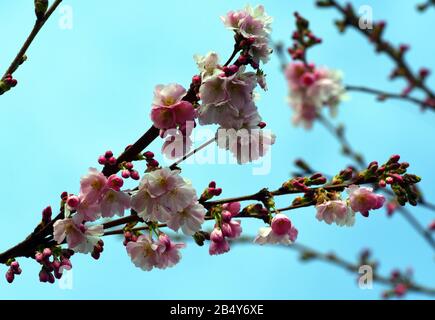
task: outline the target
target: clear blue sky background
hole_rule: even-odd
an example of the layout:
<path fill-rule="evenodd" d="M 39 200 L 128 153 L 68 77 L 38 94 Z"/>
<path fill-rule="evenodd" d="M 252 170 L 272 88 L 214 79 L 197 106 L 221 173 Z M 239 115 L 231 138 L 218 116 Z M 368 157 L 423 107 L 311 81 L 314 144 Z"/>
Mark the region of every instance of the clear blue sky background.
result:
<path fill-rule="evenodd" d="M 97 156 L 109 148 L 117 152 L 140 136 L 150 126 L 149 111 L 154 84 L 176 82 L 187 85 L 197 69 L 191 56 L 214 49 L 224 57 L 231 52 L 233 34 L 224 28 L 218 17 L 229 10 L 243 7 L 246 1 L 144 1 L 140 0 L 96 1 L 64 1 L 73 8 L 73 30 L 61 30 L 58 25 L 59 12 L 55 13 L 28 52 L 29 59 L 16 74 L 20 85 L 0 98 L 0 165 L 3 169 L 0 190 L 0 250 L 6 249 L 24 238 L 38 222 L 42 208 L 49 204 L 57 207 L 60 191 L 78 192 L 80 176 L 96 163 Z M 119 238 L 106 239 L 105 253 L 97 263 L 88 256 L 75 255 L 73 290 L 60 290 L 58 286 L 38 283 L 38 267 L 33 260 L 19 259 L 24 271 L 12 286 L 0 280 L 0 298 L 75 299 L 110 298 L 168 298 L 273 299 L 306 298 L 377 299 L 384 288 L 376 283 L 373 290 L 359 290 L 354 276 L 332 266 L 316 262 L 301 264 L 290 249 L 250 246 L 237 246 L 224 256 L 209 256 L 206 247 L 200 248 L 191 243 L 183 252 L 183 260 L 177 267 L 164 271 L 143 272 L 132 265 Z M 289 176 L 295 158 L 304 157 L 315 167 L 332 174 L 350 163 L 339 154 L 339 145 L 319 124 L 310 132 L 290 125 L 291 111 L 285 101 L 287 89 L 275 56 L 265 68 L 270 90 L 262 95 L 259 105 L 262 115 L 278 136 L 272 155 L 272 169 L 269 175 L 252 177 L 252 166 L 222 165 L 184 166 L 183 176 L 190 178 L 199 191 L 213 178 L 224 190 L 224 197 L 254 192 L 264 186 L 277 187 Z M 411 170 L 423 177 L 422 186 L 428 199 L 434 199 L 433 143 L 435 114 L 420 112 L 414 105 L 398 102 L 376 103 L 372 97 L 353 93 L 352 99 L 341 106 L 337 122 L 345 121 L 349 138 L 368 160 L 384 160 L 396 152 L 411 163 Z M 316 220 L 314 208 L 291 212 L 291 217 L 300 232 L 298 241 L 325 251 L 332 250 L 352 261 L 362 248 L 370 247 L 381 260 L 380 271 L 385 274 L 395 267 L 414 267 L 416 281 L 435 286 L 434 253 L 399 215 L 389 219 L 382 209 L 367 219 L 358 216 L 355 227 L 347 229 L 327 225 Z M 264 1 L 267 12 L 275 18 L 273 38 L 290 43 L 289 36 L 294 24 L 292 14 L 296 9 L 312 21 L 313 30 L 324 39 L 324 44 L 310 53 L 310 61 L 344 70 L 346 83 L 395 90 L 402 89 L 402 82 L 390 83 L 387 78 L 392 66 L 387 58 L 375 55 L 365 39 L 352 31 L 341 37 L 331 22 L 337 15 L 333 10 L 317 10 L 312 1 Z M 385 35 L 396 43 L 403 41 L 413 46 L 408 58 L 414 67 L 433 66 L 435 43 L 427 40 L 428 31 L 433 30 L 433 10 L 421 15 L 414 10 L 416 1 L 367 1 L 352 1 L 357 5 L 368 4 L 373 6 L 375 19 L 386 19 L 390 23 Z M 5 70 L 33 25 L 34 15 L 31 1 L 1 1 L 0 8 L 1 48 L 0 53 L 0 70 Z M 416 208 L 411 211 L 425 226 L 433 217 L 433 213 L 423 208 Z M 242 222 L 246 234 L 255 234 L 260 222 Z M 152 145 L 152 150 L 159 151 L 161 144 L 160 140 Z M 289 204 L 290 198 L 279 199 L 279 205 Z M 2 280 L 6 268 L 0 267 Z M 418 295 L 409 295 L 410 298 L 425 298 Z M 429 84 L 435 87 L 433 76 Z"/>

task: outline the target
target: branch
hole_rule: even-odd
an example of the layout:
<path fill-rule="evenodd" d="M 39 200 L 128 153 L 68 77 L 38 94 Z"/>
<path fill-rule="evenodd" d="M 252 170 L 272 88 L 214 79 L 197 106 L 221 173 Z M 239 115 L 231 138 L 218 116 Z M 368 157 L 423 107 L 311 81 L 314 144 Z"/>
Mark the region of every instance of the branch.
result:
<path fill-rule="evenodd" d="M 301 259 L 305 261 L 312 260 L 316 260 L 325 262 L 336 266 L 349 272 L 358 274 L 359 269 L 360 265 L 350 262 L 340 257 L 333 253 L 323 253 L 315 250 L 309 247 L 299 243 L 295 243 L 287 248 L 297 251 L 301 254 Z M 407 290 L 409 291 L 435 296 L 435 288 L 432 288 L 417 284 L 413 282 L 409 282 L 407 285 Z M 377 273 L 373 269 L 373 280 L 380 283 L 394 287 L 397 283 L 390 277 L 383 276 Z"/>
<path fill-rule="evenodd" d="M 376 95 L 378 100 L 380 101 L 384 101 L 388 99 L 393 99 L 407 101 L 415 104 L 423 108 L 427 107 L 431 107 L 430 106 L 426 101 L 419 99 L 406 95 L 393 93 L 389 93 L 384 91 L 363 86 L 360 86 L 348 85 L 345 87 L 347 91 L 357 91 L 370 94 Z"/>
<path fill-rule="evenodd" d="M 37 19 L 31 32 L 21 48 L 15 58 L 10 65 L 4 74 L 2 80 L 6 79 L 8 75 L 12 75 L 25 60 L 26 59 L 25 54 L 35 38 L 46 22 L 63 0 L 56 0 L 48 9 L 42 18 Z M 0 95 L 5 92 L 0 89 Z"/>
<path fill-rule="evenodd" d="M 404 54 L 408 48 L 402 46 L 397 49 L 389 42 L 381 38 L 385 27 L 385 23 L 381 22 L 377 24 L 371 29 L 366 28 L 364 29 L 359 27 L 360 18 L 355 12 L 351 5 L 343 6 L 334 0 L 321 0 L 316 2 L 319 7 L 333 7 L 340 13 L 343 15 L 343 19 L 336 22 L 337 26 L 339 27 L 340 31 L 344 31 L 348 27 L 353 28 L 365 37 L 376 47 L 376 51 L 385 54 L 392 59 L 396 66 L 391 78 L 402 77 L 408 81 L 408 87 L 405 91 L 406 95 L 412 90 L 417 88 L 424 92 L 427 96 L 427 103 L 424 104 L 425 109 L 427 108 L 435 112 L 435 93 L 426 85 L 425 80 L 427 72 L 416 74 L 412 71 L 405 59 Z"/>
<path fill-rule="evenodd" d="M 417 10 L 421 12 L 423 12 L 427 10 L 427 9 L 431 7 L 435 8 L 435 0 L 427 0 L 426 2 L 418 4 L 417 6 Z"/>

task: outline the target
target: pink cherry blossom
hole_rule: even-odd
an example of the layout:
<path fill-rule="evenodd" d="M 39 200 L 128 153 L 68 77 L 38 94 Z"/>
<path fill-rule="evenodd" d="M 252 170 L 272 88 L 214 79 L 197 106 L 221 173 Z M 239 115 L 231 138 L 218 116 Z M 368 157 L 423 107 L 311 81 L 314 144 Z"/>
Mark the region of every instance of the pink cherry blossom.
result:
<path fill-rule="evenodd" d="M 293 243 L 296 239 L 297 235 L 297 229 L 294 228 L 290 229 L 289 233 L 284 235 L 280 236 L 274 233 L 271 227 L 261 227 L 259 230 L 258 234 L 254 240 L 254 243 L 261 244 L 259 245 L 270 244 L 282 244 L 289 245 Z"/>
<path fill-rule="evenodd" d="M 265 63 L 268 61 L 270 53 L 272 52 L 268 45 L 268 38 L 271 31 L 271 24 L 273 19 L 265 13 L 264 7 L 260 5 L 255 7 L 255 8 L 248 5 L 242 10 L 228 12 L 226 16 L 221 18 L 225 25 L 227 27 L 233 30 L 237 33 L 241 35 L 246 39 L 253 39 L 254 41 L 250 49 L 249 53 L 255 62 L 262 61 Z"/>
<path fill-rule="evenodd" d="M 260 228 L 257 236 L 254 240 L 254 242 L 261 245 L 268 244 L 283 244 L 287 245 L 291 244 L 296 240 L 298 233 L 297 229 L 293 227 L 291 221 L 286 215 L 279 213 L 272 220 L 270 227 L 262 227 Z"/>
<path fill-rule="evenodd" d="M 158 197 L 163 195 L 173 190 L 177 187 L 185 184 L 183 178 L 179 175 L 180 171 L 178 170 L 172 170 L 168 168 L 164 168 L 157 170 L 153 171 L 144 175 L 142 180 L 141 185 L 145 186 L 146 184 L 147 189 L 152 197 Z"/>
<path fill-rule="evenodd" d="M 178 250 L 185 247 L 185 243 L 176 243 L 172 242 L 170 238 L 165 234 L 160 234 L 159 239 L 157 245 L 158 245 L 157 250 L 157 260 L 156 267 L 163 269 L 174 266 L 179 262 L 181 258 L 181 254 Z"/>
<path fill-rule="evenodd" d="M 216 228 L 211 232 L 210 239 L 209 254 L 212 255 L 217 255 L 225 253 L 229 251 L 230 247 L 228 242 L 225 238 L 221 229 L 217 228 Z"/>
<path fill-rule="evenodd" d="M 81 178 L 80 185 L 80 196 L 81 200 L 87 203 L 92 204 L 98 201 L 102 195 L 105 190 L 107 182 L 107 178 L 100 172 L 94 168 L 90 168 L 89 173 Z"/>
<path fill-rule="evenodd" d="M 293 108 L 295 113 L 293 120 L 295 125 L 303 123 L 306 129 L 311 128 L 313 122 L 321 111 L 322 106 L 329 106 L 332 114 L 335 115 L 337 106 L 344 98 L 345 92 L 340 73 L 336 71 L 317 67 L 312 64 L 306 65 L 301 62 L 295 62 L 289 64 L 286 68 L 285 73 L 288 83 L 290 91 L 289 102 Z"/>
<path fill-rule="evenodd" d="M 276 136 L 269 130 L 261 130 L 257 127 L 253 128 L 243 128 L 237 131 L 232 129 L 228 130 L 219 130 L 217 142 L 218 146 L 223 149 L 229 150 L 236 159 L 239 164 L 243 164 L 257 160 L 264 156 L 275 142 Z"/>
<path fill-rule="evenodd" d="M 222 73 L 222 72 L 219 68 L 219 57 L 217 53 L 215 52 L 209 52 L 206 56 L 196 55 L 195 54 L 194 59 L 197 65 L 202 79 L 204 80 L 208 77 L 217 75 Z"/>
<path fill-rule="evenodd" d="M 281 236 L 289 233 L 291 229 L 292 225 L 291 221 L 290 220 L 286 215 L 279 213 L 272 219 L 271 226 L 272 229 L 275 234 Z"/>
<path fill-rule="evenodd" d="M 124 182 L 122 178 L 119 177 L 115 174 L 114 174 L 110 176 L 107 181 L 107 187 L 112 189 L 116 191 L 119 191 L 123 185 Z"/>
<path fill-rule="evenodd" d="M 151 172 L 144 175 L 139 186 L 139 190 L 132 196 L 131 207 L 137 212 L 139 216 L 145 219 L 156 220 L 162 222 L 167 222 L 174 214 L 187 208 L 192 202 L 196 200 L 196 193 L 190 184 L 187 184 L 179 174 L 179 170 L 171 170 L 168 168 L 163 168 Z"/>
<path fill-rule="evenodd" d="M 222 205 L 223 210 L 229 211 L 232 217 L 233 217 L 238 215 L 240 211 L 241 207 L 241 206 L 240 202 L 232 202 L 230 203 L 226 203 Z"/>
<path fill-rule="evenodd" d="M 192 235 L 201 229 L 201 225 L 204 223 L 204 219 L 206 211 L 204 207 L 196 201 L 184 209 L 174 214 L 172 214 L 167 222 L 168 227 L 173 230 L 177 231 L 181 228 L 183 233 L 187 235 Z"/>
<path fill-rule="evenodd" d="M 249 118 L 258 114 L 257 108 L 254 103 L 252 93 L 257 83 L 256 75 L 252 72 L 244 72 L 244 68 L 240 68 L 238 72 L 231 76 L 227 77 L 224 75 L 217 75 L 207 78 L 202 84 L 199 90 L 199 95 L 202 101 L 202 105 L 198 113 L 199 120 L 201 125 L 212 124 L 218 124 L 224 128 L 229 128 L 240 129 L 243 125 L 247 123 Z"/>
<path fill-rule="evenodd" d="M 159 245 L 155 242 L 147 235 L 142 235 L 138 237 L 136 242 L 132 241 L 128 242 L 126 248 L 127 252 L 135 266 L 144 270 L 149 271 L 153 269 L 158 263 L 158 251 Z"/>
<path fill-rule="evenodd" d="M 341 200 L 332 200 L 330 201 L 326 201 L 323 203 L 316 206 L 317 211 L 316 218 L 320 221 L 325 221 L 328 225 L 334 222 L 341 221 L 345 220 L 348 214 L 349 209 L 347 203 Z"/>
<path fill-rule="evenodd" d="M 352 210 L 356 212 L 360 212 L 364 216 L 368 216 L 370 210 L 374 210 L 378 209 L 382 207 L 385 201 L 385 197 L 381 195 L 374 193 L 372 188 L 361 187 L 354 185 L 347 187 L 347 191 L 349 195 L 349 203 Z"/>
<path fill-rule="evenodd" d="M 119 216 L 123 216 L 125 211 L 130 208 L 130 201 L 131 201 L 130 197 L 127 193 L 120 191 L 116 191 L 112 189 L 108 189 L 103 196 L 101 203 L 101 211 L 102 217 L 112 217 L 115 215 Z"/>
<path fill-rule="evenodd" d="M 104 234 L 104 230 L 103 225 L 99 225 L 87 226 L 85 224 L 84 229 L 84 240 L 76 246 L 75 247 L 71 247 L 69 248 L 77 252 L 84 253 L 92 253 L 94 249 L 94 248 L 101 239 L 101 238 Z"/>
<path fill-rule="evenodd" d="M 180 84 L 171 84 L 167 85 L 157 85 L 154 92 L 154 97 L 151 114 L 151 118 L 155 126 L 160 129 L 165 129 L 174 128 L 178 125 L 182 125 L 187 121 L 193 121 L 195 114 L 195 110 L 190 102 L 181 100 L 186 95 L 186 91 Z"/>
<path fill-rule="evenodd" d="M 85 241 L 85 236 L 83 230 L 80 225 L 76 224 L 74 220 L 70 218 L 65 218 L 67 219 L 58 220 L 53 224 L 54 231 L 53 236 L 55 241 L 60 245 L 66 239 L 69 248 L 73 248 L 77 246 L 81 243 Z"/>
<path fill-rule="evenodd" d="M 241 221 L 239 220 L 231 220 L 227 222 L 222 222 L 222 224 L 221 229 L 224 236 L 233 239 L 240 237 L 240 236 L 242 232 Z"/>
<path fill-rule="evenodd" d="M 101 216 L 101 207 L 99 202 L 90 203 L 80 196 L 80 202 L 78 207 L 77 208 L 77 219 L 79 216 L 81 221 L 94 221 L 100 218 Z"/>

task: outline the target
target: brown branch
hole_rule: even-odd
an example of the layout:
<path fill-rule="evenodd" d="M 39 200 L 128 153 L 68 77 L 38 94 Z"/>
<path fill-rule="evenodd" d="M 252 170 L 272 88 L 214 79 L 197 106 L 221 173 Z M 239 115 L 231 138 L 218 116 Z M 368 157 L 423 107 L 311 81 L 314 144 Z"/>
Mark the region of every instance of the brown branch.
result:
<path fill-rule="evenodd" d="M 321 0 L 316 3 L 321 7 L 333 7 L 340 13 L 343 15 L 343 20 L 339 22 L 339 23 L 342 28 L 351 27 L 369 40 L 369 41 L 376 46 L 376 51 L 385 54 L 391 58 L 396 65 L 396 69 L 402 77 L 404 77 L 413 88 L 417 88 L 421 90 L 431 99 L 435 99 L 435 94 L 426 84 L 423 78 L 413 72 L 405 60 L 403 52 L 399 49 L 396 49 L 392 44 L 385 40 L 383 40 L 381 34 L 377 34 L 378 30 L 376 28 L 372 29 L 363 29 L 359 27 L 360 18 L 355 13 L 352 7 L 349 5 L 345 7 L 341 5 L 335 0 Z M 429 105 L 425 104 L 425 107 L 435 112 L 435 105 L 431 104 Z"/>
<path fill-rule="evenodd" d="M 322 261 L 336 266 L 352 273 L 358 273 L 360 267 L 358 264 L 352 263 L 340 257 L 333 253 L 322 253 L 302 244 L 296 243 L 287 247 L 291 249 L 300 252 L 302 259 L 307 256 L 310 259 Z M 417 284 L 413 282 L 407 284 L 408 291 L 435 296 L 435 288 L 432 288 Z M 393 286 L 396 284 L 390 277 L 382 276 L 375 272 L 373 274 L 373 280 L 386 285 Z"/>
<path fill-rule="evenodd" d="M 13 74 L 18 68 L 23 61 L 23 57 L 24 57 L 28 49 L 39 32 L 52 14 L 60 4 L 63 0 L 56 0 L 50 7 L 45 14 L 41 19 L 37 19 L 33 28 L 31 32 L 21 48 L 13 61 L 4 74 L 2 78 L 3 79 L 9 74 Z"/>
<path fill-rule="evenodd" d="M 427 9 L 431 7 L 435 8 L 435 0 L 427 0 L 426 2 L 418 4 L 417 6 L 417 10 L 421 12 L 423 12 L 427 10 Z"/>
<path fill-rule="evenodd" d="M 395 93 L 390 93 L 380 90 L 362 86 L 346 85 L 346 87 L 345 87 L 347 91 L 356 91 L 371 94 L 376 95 L 379 101 L 383 101 L 389 99 L 393 99 L 407 101 L 415 104 L 423 108 L 428 107 L 430 106 L 423 100 L 412 97 L 408 95 L 397 94 Z"/>

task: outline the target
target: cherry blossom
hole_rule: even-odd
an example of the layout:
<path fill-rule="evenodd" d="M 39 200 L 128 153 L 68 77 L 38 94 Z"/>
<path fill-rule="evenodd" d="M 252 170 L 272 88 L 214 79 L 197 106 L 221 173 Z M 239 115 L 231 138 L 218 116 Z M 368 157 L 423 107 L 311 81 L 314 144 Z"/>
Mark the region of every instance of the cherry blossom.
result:
<path fill-rule="evenodd" d="M 144 270 L 149 271 L 153 269 L 158 263 L 158 252 L 159 244 L 155 242 L 147 235 L 142 235 L 137 238 L 137 241 L 132 241 L 127 244 L 126 248 L 127 252 L 135 266 Z"/>
<path fill-rule="evenodd" d="M 182 232 L 187 235 L 192 235 L 196 232 L 200 230 L 201 226 L 204 222 L 204 218 L 206 211 L 204 207 L 196 201 L 184 209 L 172 214 L 167 222 L 168 227 L 173 230 L 177 231 L 181 228 Z"/>
<path fill-rule="evenodd" d="M 271 50 L 268 45 L 268 38 L 271 31 L 271 24 L 273 20 L 271 17 L 266 14 L 263 6 L 259 5 L 254 8 L 248 5 L 243 10 L 227 12 L 226 16 L 221 18 L 225 25 L 227 27 L 246 39 L 252 39 L 253 41 L 249 52 L 254 61 L 257 62 L 261 60 L 264 64 L 268 61 Z"/>
<path fill-rule="evenodd" d="M 164 234 L 160 234 L 159 237 L 157 251 L 157 260 L 156 267 L 161 269 L 165 269 L 171 267 L 175 265 L 179 262 L 181 258 L 181 254 L 178 250 L 185 247 L 185 243 L 176 243 L 172 242 L 168 235 Z"/>
<path fill-rule="evenodd" d="M 342 81 L 342 77 L 340 72 L 321 67 L 317 67 L 312 64 L 306 65 L 301 62 L 295 62 L 287 65 L 285 72 L 290 91 L 289 102 L 295 112 L 293 119 L 294 124 L 303 123 L 306 129 L 311 128 L 313 122 L 323 106 L 329 106 L 333 116 L 336 112 L 336 108 L 341 101 L 345 98 L 345 90 Z"/>
<path fill-rule="evenodd" d="M 80 197 L 81 201 L 87 203 L 92 204 L 98 201 L 101 197 L 105 189 L 107 182 L 107 178 L 100 172 L 94 168 L 90 168 L 89 173 L 81 178 L 80 185 Z"/>
<path fill-rule="evenodd" d="M 174 128 L 178 125 L 183 125 L 187 121 L 192 121 L 195 116 L 194 108 L 190 102 L 182 100 L 186 93 L 186 91 L 180 84 L 170 84 L 168 85 L 157 85 L 154 92 L 154 98 L 151 113 L 151 118 L 155 126 L 160 129 L 165 129 Z"/>
<path fill-rule="evenodd" d="M 69 248 L 73 248 L 77 246 L 81 243 L 85 241 L 84 229 L 83 225 L 78 225 L 74 220 L 70 218 L 65 219 L 56 221 L 53 226 L 54 230 L 53 236 L 55 241 L 60 244 L 66 239 Z"/>
<path fill-rule="evenodd" d="M 298 235 L 298 231 L 292 224 L 290 220 L 286 215 L 279 213 L 272 219 L 271 226 L 267 227 L 260 227 L 258 234 L 254 240 L 254 242 L 261 245 L 268 244 L 278 244 L 278 243 L 287 245 L 291 244 L 296 240 Z"/>
<path fill-rule="evenodd" d="M 346 202 L 341 200 L 333 200 L 329 201 L 326 201 L 320 204 L 316 205 L 317 212 L 316 217 L 319 221 L 325 221 L 328 225 L 334 222 L 339 223 L 343 222 L 347 217 L 349 213 L 349 208 Z"/>
<path fill-rule="evenodd" d="M 357 186 L 353 185 L 349 187 L 345 190 L 349 193 L 349 203 L 352 210 L 356 212 L 360 212 L 362 215 L 367 217 L 369 215 L 369 211 L 378 209 L 382 207 L 385 201 L 385 196 L 374 193 L 372 188 L 362 187 Z"/>
<path fill-rule="evenodd" d="M 128 194 L 121 191 L 116 191 L 112 189 L 108 189 L 104 194 L 101 203 L 101 213 L 103 218 L 112 217 L 115 215 L 119 216 L 123 216 L 125 211 L 130 208 L 130 203 L 131 199 Z"/>
<path fill-rule="evenodd" d="M 217 227 L 215 227 L 211 233 L 210 235 L 210 239 L 209 254 L 212 255 L 217 255 L 225 253 L 229 251 L 230 247 L 228 242 L 225 238 L 221 229 Z"/>
<path fill-rule="evenodd" d="M 132 197 L 131 204 L 132 208 L 144 219 L 155 220 L 162 222 L 166 222 L 176 213 L 183 210 L 189 206 L 196 197 L 196 193 L 190 184 L 186 183 L 179 174 L 180 170 L 172 170 L 168 168 L 163 168 L 145 174 L 140 182 L 139 189 Z"/>

